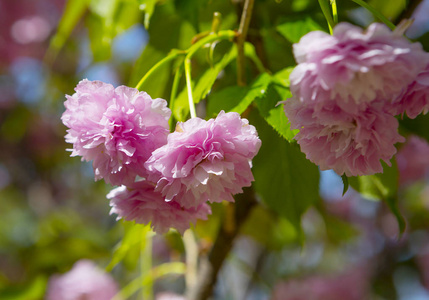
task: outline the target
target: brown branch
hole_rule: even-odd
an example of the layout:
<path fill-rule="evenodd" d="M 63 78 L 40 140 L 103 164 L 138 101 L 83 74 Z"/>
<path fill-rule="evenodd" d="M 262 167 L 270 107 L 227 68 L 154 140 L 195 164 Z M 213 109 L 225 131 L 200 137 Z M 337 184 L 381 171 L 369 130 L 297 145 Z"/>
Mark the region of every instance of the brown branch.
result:
<path fill-rule="evenodd" d="M 244 193 L 236 196 L 236 204 L 229 203 L 227 207 L 226 218 L 220 228 L 213 246 L 208 256 L 209 257 L 201 257 L 200 266 L 198 274 L 198 283 L 192 291 L 188 291 L 187 300 L 206 300 L 211 296 L 215 285 L 218 273 L 223 263 L 231 249 L 235 238 L 239 232 L 240 228 L 253 208 L 257 203 L 252 189 L 249 188 L 244 189 Z"/>

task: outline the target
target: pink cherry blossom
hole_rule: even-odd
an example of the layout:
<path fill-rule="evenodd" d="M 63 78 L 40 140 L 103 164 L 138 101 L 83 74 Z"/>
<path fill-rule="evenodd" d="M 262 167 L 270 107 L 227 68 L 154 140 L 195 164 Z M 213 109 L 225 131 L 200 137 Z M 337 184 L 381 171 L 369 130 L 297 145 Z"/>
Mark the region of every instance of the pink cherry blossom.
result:
<path fill-rule="evenodd" d="M 285 102 L 285 112 L 292 125 L 291 129 L 301 129 L 295 138 L 301 146 L 301 151 L 305 153 L 307 158 L 319 166 L 321 170 L 333 169 L 339 175 L 345 174 L 348 176 L 367 175 L 382 172 L 381 159 L 390 165 L 390 160 L 396 152 L 394 144 L 406 140 L 397 133 L 398 121 L 391 115 L 380 110 L 369 108 L 355 116 L 342 111 L 335 101 L 327 101 L 325 106 L 317 113 L 312 104 L 308 105 L 303 102 L 290 100 Z"/>
<path fill-rule="evenodd" d="M 426 114 L 429 110 L 429 64 L 424 71 L 419 73 L 415 80 L 405 89 L 403 93 L 398 96 L 394 101 L 391 110 L 391 114 L 397 115 L 406 113 L 408 117 L 413 119 L 417 117 L 420 113 Z"/>
<path fill-rule="evenodd" d="M 156 186 L 152 183 L 144 180 L 136 182 L 128 187 L 123 186 L 113 189 L 106 197 L 111 200 L 110 204 L 112 207 L 111 214 L 118 214 L 118 219 L 123 219 L 143 224 L 150 224 L 154 231 L 160 234 L 166 233 L 171 228 L 175 228 L 182 234 L 190 227 L 190 223 L 196 223 L 197 219 L 207 220 L 207 216 L 212 213 L 209 205 L 204 203 L 192 208 L 183 208 L 180 204 L 175 201 L 166 202 L 161 193 L 154 190 Z"/>
<path fill-rule="evenodd" d="M 396 152 L 394 144 L 405 140 L 397 133 L 398 123 L 394 116 L 402 110 L 410 114 L 427 109 L 424 93 L 426 77 L 424 69 L 429 62 L 429 54 L 424 52 L 420 43 L 411 43 L 399 32 L 392 32 L 383 24 L 374 23 L 365 30 L 347 23 L 340 23 L 335 28 L 332 36 L 319 31 L 311 32 L 303 37 L 298 44 L 294 45 L 294 54 L 298 64 L 290 76 L 290 87 L 292 98 L 283 102 L 286 115 L 291 123 L 291 128 L 301 130 L 295 137 L 308 159 L 319 165 L 322 170 L 333 169 L 339 174 L 344 174 L 348 176 L 367 175 L 382 172 L 381 160 L 390 165 L 390 160 Z M 399 95 L 405 95 L 409 98 L 398 99 Z"/>
<path fill-rule="evenodd" d="M 334 29 L 333 36 L 319 31 L 310 32 L 302 38 L 298 44 L 294 45 L 294 54 L 298 64 L 290 76 L 292 97 L 301 101 L 314 101 L 335 100 L 343 110 L 352 113 L 356 113 L 360 110 L 364 109 L 375 100 L 389 101 L 396 96 L 411 83 L 429 62 L 429 54 L 423 51 L 422 46 L 418 43 L 411 43 L 399 33 L 390 31 L 385 25 L 377 23 L 371 24 L 366 31 L 356 26 L 346 23 L 340 23 Z"/>
<path fill-rule="evenodd" d="M 254 126 L 250 125 L 246 119 L 241 119 L 238 113 L 226 113 L 221 111 L 216 119 L 206 121 L 199 118 L 194 118 L 182 123 L 178 123 L 175 131 L 169 135 L 167 144 L 154 151 L 152 155 L 145 164 L 150 173 L 148 179 L 157 183 L 157 188 L 168 202 L 174 200 L 186 208 L 195 207 L 207 201 L 211 202 L 234 201 L 232 194 L 241 193 L 243 187 L 249 186 L 254 179 L 251 170 L 251 161 L 259 150 L 261 143 Z"/>
<path fill-rule="evenodd" d="M 399 178 L 401 184 L 408 184 L 413 183 L 419 180 L 425 179 L 429 174 L 429 145 L 427 141 L 417 136 L 411 136 L 407 138 L 407 142 L 401 147 L 396 156 L 399 172 Z"/>
<path fill-rule="evenodd" d="M 110 275 L 99 268 L 91 261 L 87 260 L 79 260 L 70 271 L 62 275 L 55 275 L 50 278 L 47 290 L 46 297 L 47 300 L 78 300 L 82 299 L 91 300 L 111 300 L 119 291 L 116 283 Z"/>
<path fill-rule="evenodd" d="M 93 160 L 93 166 L 96 180 L 103 179 L 113 185 L 132 183 L 137 175 L 144 177 L 146 173 L 143 163 L 148 159 L 153 150 L 165 144 L 167 140 L 168 128 L 168 122 L 171 112 L 167 107 L 166 101 L 162 99 L 152 99 L 146 92 L 140 92 L 136 89 L 123 86 L 115 88 L 111 85 L 98 81 L 82 80 L 75 89 L 76 93 L 71 96 L 67 96 L 66 109 L 62 116 L 63 123 L 68 127 L 66 141 L 73 144 L 73 149 L 71 156 L 82 156 L 82 160 L 88 161 Z"/>

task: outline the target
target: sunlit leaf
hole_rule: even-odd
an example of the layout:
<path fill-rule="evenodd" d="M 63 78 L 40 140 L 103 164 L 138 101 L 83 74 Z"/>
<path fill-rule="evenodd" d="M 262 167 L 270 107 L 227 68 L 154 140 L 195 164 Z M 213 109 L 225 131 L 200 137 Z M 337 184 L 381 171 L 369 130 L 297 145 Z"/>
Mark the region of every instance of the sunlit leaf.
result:
<path fill-rule="evenodd" d="M 208 69 L 200 78 L 193 92 L 194 102 L 198 103 L 209 93 L 219 74 L 222 70 L 236 58 L 237 54 L 236 47 L 232 47 L 230 51 L 224 55 L 222 59 L 211 68 Z"/>
<path fill-rule="evenodd" d="M 301 227 L 300 222 L 302 214 L 313 204 L 319 200 L 318 188 L 319 186 L 319 172 L 317 166 L 306 159 L 304 154 L 300 150 L 297 144 L 291 144 L 281 137 L 262 119 L 254 112 L 250 118 L 252 124 L 255 126 L 262 141 L 262 146 L 258 154 L 253 161 L 253 170 L 255 181 L 253 184 L 255 190 L 261 197 L 264 202 L 274 211 L 280 215 L 287 218 L 299 232 Z"/>
<path fill-rule="evenodd" d="M 291 96 L 289 90 L 273 82 L 268 88 L 265 97 L 257 99 L 256 103 L 261 115 L 263 116 L 267 123 L 271 125 L 282 137 L 289 141 L 292 141 L 298 130 L 290 130 L 290 123 L 286 116 L 284 112 L 283 104 L 278 103 Z"/>
<path fill-rule="evenodd" d="M 115 248 L 110 262 L 106 269 L 109 272 L 119 263 L 126 257 L 132 248 L 139 247 L 142 241 L 142 229 L 144 226 L 130 222 L 123 222 L 125 231 L 122 240 Z"/>
<path fill-rule="evenodd" d="M 178 16 L 172 14 L 173 10 L 171 2 L 158 6 L 151 19 L 151 25 L 149 29 L 149 41 L 141 55 L 137 61 L 130 78 L 129 86 L 135 86 L 150 68 L 152 68 L 157 62 L 166 57 L 171 50 L 179 47 L 181 42 L 186 41 L 188 46 L 191 39 L 195 32 L 189 30 L 189 26 L 184 23 Z M 155 72 L 144 84 L 141 88 L 154 98 L 161 98 L 168 99 L 170 95 L 170 90 L 167 86 L 174 70 L 173 71 L 170 64 L 166 64 Z"/>
<path fill-rule="evenodd" d="M 199 78 L 197 82 L 193 88 L 193 95 L 194 103 L 198 103 L 209 93 L 213 86 L 220 72 L 230 63 L 234 60 L 237 54 L 236 47 L 231 47 L 228 53 L 225 54 L 223 58 L 212 67 L 209 67 L 205 73 Z M 189 113 L 188 101 L 187 90 L 184 88 L 177 98 L 174 105 L 175 107 L 173 114 L 178 121 L 183 121 Z"/>
<path fill-rule="evenodd" d="M 229 111 L 233 111 L 242 114 L 254 100 L 265 96 L 266 91 L 268 86 L 271 82 L 271 76 L 265 73 L 255 79 L 255 81 L 248 86 L 231 86 L 210 95 L 209 99 L 208 110 L 207 109 L 209 117 L 216 115 L 220 110 Z"/>
<path fill-rule="evenodd" d="M 311 18 L 308 16 L 304 18 L 300 17 L 299 19 L 294 19 L 277 26 L 278 32 L 283 35 L 286 39 L 292 43 L 296 43 L 299 42 L 300 38 L 306 34 L 311 31 L 319 30 L 323 30 L 321 26 Z"/>
<path fill-rule="evenodd" d="M 88 31 L 90 39 L 90 45 L 93 56 L 94 61 L 101 61 L 109 59 L 111 55 L 111 44 L 113 36 L 112 28 L 105 28 L 104 23 L 104 19 L 99 16 L 95 15 L 88 15 L 85 21 Z"/>
<path fill-rule="evenodd" d="M 284 87 L 287 88 L 290 86 L 290 78 L 289 80 L 290 75 L 294 69 L 294 67 L 289 67 L 284 69 L 283 69 L 274 74 L 273 76 L 276 81 Z M 289 91 L 285 91 L 286 95 L 282 95 L 282 97 L 289 96 L 291 95 L 287 92 Z"/>
<path fill-rule="evenodd" d="M 54 60 L 68 38 L 85 12 L 89 4 L 90 0 L 68 0 L 64 11 L 55 34 L 51 39 L 48 51 L 47 57 L 48 61 L 52 62 Z"/>
<path fill-rule="evenodd" d="M 155 6 L 158 1 L 159 3 L 159 0 L 138 0 L 140 10 L 144 11 L 144 25 L 147 30 L 149 28 L 150 20 L 155 9 Z"/>

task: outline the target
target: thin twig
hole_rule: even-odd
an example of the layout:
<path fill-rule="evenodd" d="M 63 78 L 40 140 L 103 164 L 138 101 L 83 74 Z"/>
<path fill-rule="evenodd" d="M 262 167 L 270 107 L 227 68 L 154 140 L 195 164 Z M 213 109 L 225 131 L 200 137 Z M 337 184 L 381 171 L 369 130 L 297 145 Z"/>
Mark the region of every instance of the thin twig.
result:
<path fill-rule="evenodd" d="M 247 218 L 253 208 L 257 203 L 252 188 L 245 188 L 244 193 L 236 196 L 236 204 L 230 203 L 226 206 L 227 211 L 226 216 L 232 216 L 230 220 L 225 220 L 219 229 L 216 239 L 208 257 L 201 257 L 198 275 L 199 280 L 196 286 L 189 294 L 187 300 L 206 300 L 212 295 L 213 289 L 216 283 L 217 276 L 221 268 L 233 245 L 233 242 L 238 234 L 241 226 Z"/>
<path fill-rule="evenodd" d="M 243 10 L 241 18 L 238 32 L 237 45 L 237 84 L 240 86 L 246 86 L 245 69 L 244 41 L 245 42 L 252 14 L 254 4 L 254 0 L 246 0 L 244 4 Z"/>

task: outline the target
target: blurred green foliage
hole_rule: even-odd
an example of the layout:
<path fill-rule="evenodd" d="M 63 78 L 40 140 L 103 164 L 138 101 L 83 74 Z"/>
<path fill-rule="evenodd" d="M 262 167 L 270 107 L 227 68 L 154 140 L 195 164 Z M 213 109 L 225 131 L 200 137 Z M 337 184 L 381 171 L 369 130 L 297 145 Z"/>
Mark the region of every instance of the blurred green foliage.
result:
<path fill-rule="evenodd" d="M 49 276 L 68 271 L 76 260 L 87 258 L 95 260 L 117 278 L 121 286 L 125 286 L 140 276 L 139 265 L 142 226 L 115 221 L 115 216 L 110 216 L 106 195 L 109 189 L 103 182 L 94 182 L 90 163 L 83 163 L 77 158 L 70 158 L 63 137 L 66 129 L 60 121 L 65 93 L 70 95 L 86 69 L 79 66 L 84 59 L 81 48 L 83 39 L 88 39 L 90 51 L 89 66 L 110 62 L 120 83 L 135 86 L 146 72 L 175 49 L 184 50 L 190 48 L 198 34 L 210 32 L 214 12 L 221 12 L 222 20 L 219 30 L 238 29 L 242 2 L 225 0 L 108 0 L 68 0 L 57 18 L 58 24 L 49 42 L 44 40 L 45 57 L 35 57 L 49 73 L 43 93 L 34 103 L 24 102 L 14 90 L 12 100 L 0 110 L 0 170 L 5 169 L 0 175 L 0 299 L 43 299 Z M 278 277 L 293 276 L 276 263 L 268 262 L 287 249 L 319 239 L 326 247 L 325 255 L 333 266 L 337 266 L 334 257 L 345 247 L 356 241 L 360 228 L 341 215 L 330 214 L 319 193 L 319 172 L 316 166 L 307 160 L 293 139 L 294 134 L 279 102 L 290 97 L 288 76 L 295 65 L 291 46 L 312 29 L 328 31 L 327 23 L 317 1 L 301 0 L 256 0 L 246 46 L 246 86 L 237 86 L 236 48 L 230 40 L 209 45 L 197 52 L 192 61 L 193 96 L 199 113 L 211 118 L 221 110 L 239 112 L 257 128 L 263 146 L 253 163 L 255 181 L 253 187 L 259 202 L 242 228 L 241 234 L 253 238 L 266 249 L 266 266 L 272 267 L 272 274 L 261 268 L 258 272 L 273 284 Z M 405 192 L 398 189 L 398 171 L 395 163 L 382 174 L 350 179 L 350 186 L 364 196 L 384 200 L 397 219 L 401 233 L 405 230 L 405 217 L 408 231 L 427 230 L 428 211 L 420 193 L 425 186 L 417 185 Z M 183 56 L 159 68 L 141 87 L 154 98 L 161 97 L 169 100 L 174 80 L 178 87 L 173 109 L 175 121 L 183 121 L 190 117 L 183 68 Z M 136 61 L 118 61 L 112 49 L 115 39 L 134 26 L 142 26 L 147 30 L 148 40 Z M 162 276 L 169 273 L 161 263 L 180 263 L 171 267 L 179 274 L 183 273 L 184 250 L 179 234 L 171 231 L 162 241 L 168 249 L 165 254 L 153 252 L 153 264 Z M 195 230 L 201 252 L 206 252 L 215 239 L 221 222 L 225 220 L 225 206 L 217 203 L 209 220 L 197 224 Z M 375 18 L 351 1 L 337 1 L 339 20 L 362 24 L 362 19 L 371 22 Z M 367 2 L 393 22 L 408 8 L 407 2 L 374 0 Z M 425 115 L 412 120 L 400 118 L 401 132 L 405 135 L 416 134 L 428 140 L 429 117 Z M 303 225 L 303 218 L 310 208 L 320 216 L 325 232 L 313 237 Z M 396 294 L 383 287 L 391 287 L 392 269 L 385 279 L 373 280 L 381 300 Z M 429 34 L 418 39 L 429 50 Z M 183 281 L 176 280 L 173 287 L 183 293 Z M 1 71 L 9 72 L 11 61 L 0 64 Z M 49 0 L 34 2 L 41 7 Z M 399 258 L 393 257 L 391 264 L 398 263 Z"/>

